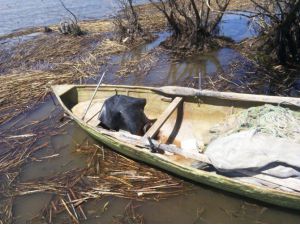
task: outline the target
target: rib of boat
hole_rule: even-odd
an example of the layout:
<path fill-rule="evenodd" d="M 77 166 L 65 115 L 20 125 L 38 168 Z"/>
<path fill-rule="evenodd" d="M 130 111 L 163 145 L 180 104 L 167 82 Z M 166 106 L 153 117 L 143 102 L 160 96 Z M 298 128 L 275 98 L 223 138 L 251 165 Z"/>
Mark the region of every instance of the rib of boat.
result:
<path fill-rule="evenodd" d="M 211 140 L 213 135 L 211 128 L 225 120 L 229 115 L 254 106 L 260 106 L 266 104 L 281 105 L 298 112 L 300 111 L 300 98 L 243 94 L 227 92 L 219 92 L 207 90 L 200 90 L 184 87 L 167 86 L 158 88 L 154 87 L 110 85 L 101 85 L 98 90 L 95 85 L 57 85 L 52 87 L 54 93 L 66 113 L 80 125 L 83 129 L 100 142 L 119 153 L 131 158 L 151 165 L 187 179 L 250 198 L 287 208 L 300 209 L 300 179 L 289 178 L 289 182 L 266 175 L 260 174 L 253 175 L 257 179 L 263 181 L 264 185 L 258 185 L 223 175 L 213 170 L 208 171 L 194 166 L 200 163 L 208 164 L 210 163 L 204 153 L 184 150 L 189 143 L 193 143 L 193 140 L 200 140 L 202 146 L 207 146 Z M 98 115 L 104 101 L 115 94 L 125 95 L 133 97 L 146 99 L 145 114 L 156 121 L 143 136 L 137 136 L 121 130 L 117 131 L 105 129 L 99 126 Z M 154 153 L 152 148 L 161 148 L 163 152 Z"/>

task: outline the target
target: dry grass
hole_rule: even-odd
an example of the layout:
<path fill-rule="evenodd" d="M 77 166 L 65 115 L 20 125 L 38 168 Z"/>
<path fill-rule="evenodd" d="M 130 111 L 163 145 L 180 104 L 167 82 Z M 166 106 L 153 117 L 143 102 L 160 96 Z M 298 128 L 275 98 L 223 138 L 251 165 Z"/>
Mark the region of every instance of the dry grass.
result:
<path fill-rule="evenodd" d="M 121 62 L 121 65 L 118 71 L 117 70 L 118 75 L 122 76 L 126 76 L 130 74 L 134 74 L 139 76 L 143 76 L 147 75 L 156 64 L 158 62 L 159 58 L 159 54 L 161 51 L 161 49 L 155 49 L 155 51 L 144 53 L 141 54 L 140 57 L 130 60 L 123 62 Z"/>
<path fill-rule="evenodd" d="M 40 100 L 42 100 L 50 90 L 50 85 L 65 83 L 73 83 L 87 77 L 97 75 L 102 65 L 106 64 L 107 57 L 128 50 L 127 47 L 116 42 L 105 39 L 102 42 L 100 36 L 93 36 L 77 37 L 57 35 L 49 35 L 19 45 L 5 61 L 0 64 L 2 68 L 6 73 L 0 77 L 1 84 L 0 91 L 0 124 L 5 121 L 9 120 L 30 107 Z"/>
<path fill-rule="evenodd" d="M 96 56 L 104 56 L 113 55 L 119 53 L 124 52 L 130 49 L 124 45 L 121 44 L 116 41 L 112 41 L 112 40 L 107 39 L 103 41 L 93 52 Z"/>
<path fill-rule="evenodd" d="M 30 194 L 40 192 L 48 192 L 60 195 L 65 195 L 66 190 L 71 189 L 79 196 L 77 200 L 73 200 L 72 203 L 80 202 L 84 202 L 90 199 L 97 199 L 106 195 L 139 200 L 150 199 L 160 199 L 182 193 L 183 189 L 182 182 L 169 176 L 167 174 L 136 162 L 97 145 L 88 145 L 86 146 L 78 146 L 76 152 L 88 155 L 87 168 L 83 169 L 76 169 L 62 173 L 57 174 L 53 176 L 31 181 L 24 183 L 19 183 L 14 187 L 13 196 Z"/>
<path fill-rule="evenodd" d="M 31 107 L 38 102 L 43 99 L 50 90 L 50 86 L 54 84 L 65 83 L 76 80 L 78 78 L 75 74 L 71 73 L 66 73 L 62 74 L 57 71 L 56 73 L 52 72 L 36 71 L 27 71 L 21 74 L 21 72 L 3 76 L 0 76 L 0 82 L 4 85 L 1 85 L 0 90 L 1 107 L 0 110 L 0 124 L 13 118 L 19 114 L 27 110 Z"/>
<path fill-rule="evenodd" d="M 157 11 L 159 10 L 151 4 L 147 4 L 139 6 L 136 7 L 139 13 L 139 19 L 142 26 L 142 27 L 150 32 L 156 32 L 160 31 L 165 30 L 167 26 L 167 22 L 164 16 L 161 12 Z"/>
<path fill-rule="evenodd" d="M 112 20 L 92 20 L 88 21 L 83 21 L 79 22 L 79 26 L 85 31 L 89 33 L 97 33 L 112 32 L 114 28 L 114 26 L 112 22 Z"/>
<path fill-rule="evenodd" d="M 254 9 L 254 4 L 249 0 L 242 0 L 244 1 L 238 0 L 231 0 L 231 1 L 227 9 L 228 10 L 249 10 Z"/>
<path fill-rule="evenodd" d="M 95 145 L 78 146 L 76 152 L 88 155 L 87 167 L 83 169 L 74 169 L 69 171 L 56 174 L 50 177 L 45 177 L 25 182 L 14 181 L 1 190 L 0 194 L 8 200 L 17 196 L 30 195 L 36 193 L 52 193 L 54 196 L 46 208 L 41 211 L 41 215 L 38 216 L 40 220 L 44 217 L 48 223 L 52 222 L 54 217 L 62 212 L 66 212 L 70 218 L 70 222 L 77 223 L 84 220 L 89 216 L 83 210 L 82 205 L 88 201 L 94 199 L 99 199 L 105 196 L 113 196 L 141 201 L 147 199 L 157 200 L 180 194 L 187 191 L 182 182 L 164 173 L 131 160 L 102 147 Z M 135 215 L 132 206 L 127 207 L 123 220 L 127 220 L 136 218 L 140 221 L 142 218 Z M 26 155 L 26 159 L 29 160 L 34 152 L 33 148 L 30 148 L 29 155 L 23 148 L 19 150 L 21 154 Z M 9 206 L 4 214 L 0 218 L 3 221 L 9 221 L 8 215 L 10 215 Z M 21 158 L 17 157 L 13 163 L 16 169 L 19 165 L 14 164 L 15 161 L 19 162 Z M 60 130 L 59 126 L 55 126 L 54 130 Z M 41 157 L 39 161 L 50 157 Z M 28 138 L 29 142 L 33 142 L 32 138 Z M 4 207 L 8 202 L 2 202 Z M 41 139 L 42 135 L 36 135 Z M 2 171 L 4 175 L 8 172 Z M 38 122 L 43 124 L 43 121 Z"/>
<path fill-rule="evenodd" d="M 56 34 L 51 34 L 47 35 L 42 35 L 36 39 L 25 42 L 18 45 L 14 47 L 11 51 L 10 57 L 7 57 L 7 59 L 0 63 L 1 69 L 7 73 L 12 70 L 41 69 L 45 70 L 58 69 L 62 70 L 63 69 L 67 70 L 69 69 L 68 65 L 72 62 L 76 61 L 77 57 L 86 55 L 84 54 L 93 47 L 93 43 L 97 44 L 101 39 L 101 37 L 92 35 L 93 36 L 78 37 L 68 36 Z"/>

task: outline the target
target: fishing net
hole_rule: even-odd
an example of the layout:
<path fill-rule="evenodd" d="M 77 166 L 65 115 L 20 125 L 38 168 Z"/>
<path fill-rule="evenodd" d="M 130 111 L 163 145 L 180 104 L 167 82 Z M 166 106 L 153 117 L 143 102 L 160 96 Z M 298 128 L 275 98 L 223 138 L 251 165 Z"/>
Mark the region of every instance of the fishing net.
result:
<path fill-rule="evenodd" d="M 266 134 L 275 137 L 292 139 L 296 141 L 300 142 L 300 113 L 291 110 L 280 106 L 275 106 L 268 104 L 256 107 L 252 107 L 232 115 L 227 121 L 219 125 L 212 130 L 220 136 L 226 136 L 230 134 L 240 132 L 246 130 L 255 129 L 257 133 Z"/>

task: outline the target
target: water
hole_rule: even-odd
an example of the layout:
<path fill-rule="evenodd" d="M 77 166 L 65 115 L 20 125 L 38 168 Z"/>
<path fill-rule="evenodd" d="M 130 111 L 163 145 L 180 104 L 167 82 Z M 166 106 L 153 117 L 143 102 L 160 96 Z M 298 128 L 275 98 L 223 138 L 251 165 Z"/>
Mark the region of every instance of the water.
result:
<path fill-rule="evenodd" d="M 258 34 L 258 27 L 253 23 L 246 17 L 242 15 L 250 16 L 252 14 L 248 13 L 243 13 L 243 15 L 239 14 L 235 15 L 237 14 L 224 14 L 222 21 L 219 26 L 219 34 L 224 36 L 229 37 L 235 41 L 235 42 L 239 42 L 247 38 L 255 36 Z M 238 12 L 231 11 L 231 13 L 236 13 Z"/>
<path fill-rule="evenodd" d="M 143 215 L 145 223 L 295 223 L 300 221 L 299 212 L 269 205 L 205 186 L 184 181 L 186 186 L 190 187 L 191 191 L 175 197 L 159 201 L 153 201 L 134 202 L 138 207 L 137 212 Z M 242 56 L 233 49 L 223 48 L 179 61 L 171 62 L 168 54 L 163 51 L 159 52 L 159 60 L 147 75 L 143 76 L 132 74 L 122 77 L 116 75 L 119 66 L 127 62 L 141 57 L 144 53 L 155 52 L 161 42 L 171 34 L 167 32 L 157 33 L 158 37 L 154 42 L 140 46 L 132 51 L 112 58 L 110 62 L 114 64 L 105 78 L 104 83 L 157 86 L 166 85 L 185 85 L 186 80 L 197 81 L 199 73 L 205 78 L 214 78 L 220 72 L 229 71 L 231 64 L 240 60 Z M 56 173 L 86 166 L 86 158 L 83 154 L 75 153 L 76 146 L 84 141 L 91 143 L 96 142 L 73 122 L 66 126 L 64 133 L 50 138 L 51 144 L 43 151 L 37 153 L 37 157 L 58 153 L 60 156 L 40 162 L 33 161 L 26 164 L 21 170 L 20 180 L 24 182 L 34 179 L 50 176 Z M 51 1 L 31 0 L 26 2 L 19 0 L 12 1 L 2 0 L 0 7 L 0 34 L 8 33 L 21 28 L 51 24 L 59 22 L 66 14 L 60 5 L 59 1 Z M 112 197 L 104 197 L 98 200 L 91 201 L 83 206 L 88 216 L 86 223 L 112 223 L 118 215 L 122 215 L 129 200 Z M 42 210 L 49 202 L 51 195 L 40 193 L 15 198 L 13 208 L 14 222 L 21 223 L 28 222 Z M 92 19 L 102 17 L 110 14 L 116 10 L 116 6 L 113 1 L 107 0 L 74 1 L 64 0 L 65 4 L 81 19 Z M 226 15 L 221 25 L 221 34 L 231 37 L 237 42 L 253 35 L 252 31 L 249 31 L 247 20 L 240 16 Z M 19 126 L 24 125 L 48 116 L 58 106 L 49 98 L 46 102 L 39 104 L 36 108 L 21 116 Z M 61 214 L 54 222 L 69 222 L 67 215 Z M 235 74 L 237 81 L 248 68 L 240 68 L 239 73 Z M 109 201 L 108 209 L 103 212 L 103 206 Z M 95 80 L 90 79 L 86 81 L 95 84 Z M 0 126 L 0 131 L 8 128 Z"/>
<path fill-rule="evenodd" d="M 7 34 L 20 29 L 38 26 L 44 26 L 58 23 L 63 19 L 71 15 L 64 9 L 59 0 L 48 1 L 44 0 L 31 0 L 27 1 L 17 0 L 1 0 L 0 11 L 0 35 Z M 76 0 L 63 0 L 64 4 L 77 16 L 79 20 L 83 20 L 96 19 L 108 17 L 114 14 L 118 11 L 119 7 L 117 0 L 90 0 L 86 1 Z M 255 27 L 251 25 L 246 17 L 239 15 L 225 14 L 219 27 L 219 34 L 229 37 L 238 42 L 248 37 L 256 36 L 257 34 Z M 148 2 L 147 0 L 135 0 L 136 5 Z"/>
<path fill-rule="evenodd" d="M 41 26 L 59 23 L 61 20 L 70 15 L 62 6 L 59 0 L 48 1 L 46 0 L 30 0 L 26 1 L 20 0 L 1 0 L 0 7 L 0 35 L 10 33 L 16 30 L 30 27 Z M 102 18 L 107 17 L 115 13 L 119 8 L 116 0 L 89 0 L 85 1 L 79 0 L 63 0 L 63 1 L 67 8 L 71 10 L 78 18 L 80 20 L 84 20 Z M 136 3 L 142 3 L 147 0 L 137 0 Z"/>

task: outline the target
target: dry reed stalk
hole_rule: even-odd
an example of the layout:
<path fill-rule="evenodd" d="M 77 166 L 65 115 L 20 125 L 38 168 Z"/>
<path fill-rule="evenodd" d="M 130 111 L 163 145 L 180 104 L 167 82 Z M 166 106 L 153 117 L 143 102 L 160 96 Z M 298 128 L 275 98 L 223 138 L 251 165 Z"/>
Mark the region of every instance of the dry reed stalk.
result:
<path fill-rule="evenodd" d="M 1 200 L 0 205 L 0 223 L 3 224 L 7 224 L 12 223 L 13 214 L 12 213 L 13 202 L 12 198 L 7 198 L 3 200 Z"/>
<path fill-rule="evenodd" d="M 43 98 L 50 90 L 50 84 L 63 83 L 75 79 L 74 75 L 70 73 L 62 74 L 59 75 L 54 73 L 39 71 L 28 71 L 23 73 L 16 73 L 9 75 L 4 76 L 0 76 L 0 82 L 4 85 L 1 85 L 0 90 L 0 98 L 4 100 L 0 109 L 0 124 L 16 116 L 22 112 L 28 110 L 28 106 L 32 105 Z M 59 80 L 56 79 L 60 76 Z"/>
<path fill-rule="evenodd" d="M 156 32 L 160 31 L 165 30 L 167 26 L 167 22 L 165 18 L 162 13 L 158 11 L 158 9 L 151 4 L 144 4 L 146 5 L 135 6 L 137 7 L 140 14 L 139 17 L 139 21 L 144 29 L 149 31 L 152 32 Z"/>
<path fill-rule="evenodd" d="M 81 205 L 82 204 L 76 204 L 76 207 L 78 207 L 82 217 L 83 217 L 84 220 L 87 220 L 87 217 Z M 77 202 L 78 198 L 71 188 L 70 187 L 69 191 L 73 199 L 73 201 L 76 200 Z M 81 203 L 83 203 L 82 201 Z"/>
<path fill-rule="evenodd" d="M 0 124 L 11 119 L 31 107 L 37 102 L 42 100 L 50 91 L 50 86 L 55 84 L 68 83 L 73 83 L 83 78 L 94 76 L 98 73 L 100 67 L 105 63 L 106 57 L 129 50 L 127 47 L 116 42 L 107 39 L 99 43 L 99 37 L 89 37 L 55 36 L 46 36 L 21 44 L 5 62 L 0 63 L 0 67 L 7 68 L 7 74 L 0 76 L 1 87 L 0 88 L 0 117 Z M 97 44 L 94 46 L 95 40 Z M 13 67 L 14 71 L 10 71 Z"/>
<path fill-rule="evenodd" d="M 180 194 L 187 189 L 183 187 L 182 182 L 175 179 L 166 174 L 128 159 L 109 150 L 105 150 L 97 145 L 88 145 L 78 146 L 76 152 L 88 154 L 90 159 L 87 162 L 87 168 L 68 171 L 53 176 L 21 183 L 15 181 L 15 177 L 19 175 L 17 172 L 22 165 L 29 160 L 43 160 L 51 158 L 55 155 L 43 156 L 37 159 L 33 158 L 33 154 L 41 149 L 46 149 L 47 141 L 40 145 L 35 144 L 37 140 L 46 139 L 63 132 L 66 121 L 61 120 L 63 113 L 59 107 L 55 107 L 48 116 L 38 121 L 34 121 L 28 124 L 12 123 L 8 130 L 0 134 L 3 138 L 0 143 L 6 150 L 0 154 L 0 172 L 9 178 L 6 186 L 0 189 L 1 194 L 8 197 L 12 197 L 44 192 L 53 193 L 57 196 L 64 196 L 67 190 L 71 189 L 70 194 L 70 203 L 74 205 L 74 208 L 78 208 L 83 218 L 87 217 L 80 208 L 81 204 L 91 199 L 97 199 L 105 195 L 141 200 L 146 199 L 161 199 Z M 56 214 L 66 210 L 56 203 L 54 208 L 52 203 L 51 208 L 47 208 L 47 217 L 51 222 Z"/>
<path fill-rule="evenodd" d="M 126 206 L 124 210 L 124 211 L 123 215 L 119 216 L 116 216 L 116 220 L 115 223 L 135 224 L 141 224 L 145 223 L 144 219 L 142 214 L 138 214 L 136 211 L 136 210 L 139 206 L 134 205 L 132 201 L 130 201 Z"/>
<path fill-rule="evenodd" d="M 92 50 L 92 55 L 94 55 L 94 57 L 103 56 L 108 56 L 123 52 L 124 52 L 130 49 L 129 48 L 122 44 L 116 41 L 111 40 L 107 39 L 106 39 L 98 46 L 97 47 L 93 52 Z"/>
<path fill-rule="evenodd" d="M 65 201 L 64 202 L 63 198 L 60 198 L 61 201 L 67 212 L 71 219 L 73 223 L 79 224 L 79 221 L 78 220 L 71 212 Z"/>
<path fill-rule="evenodd" d="M 187 190 L 182 184 L 182 182 L 164 173 L 142 165 L 119 155 L 109 150 L 105 150 L 105 158 L 103 158 L 100 150 L 100 153 L 95 145 L 90 145 L 90 159 L 87 161 L 93 161 L 97 157 L 101 161 L 99 173 L 95 174 L 95 169 L 91 167 L 84 169 L 79 169 L 57 174 L 52 177 L 46 177 L 42 179 L 34 180 L 23 183 L 19 183 L 13 187 L 14 191 L 12 192 L 13 196 L 24 195 L 39 192 L 46 192 L 55 193 L 57 197 L 62 196 L 66 196 L 66 187 L 70 194 L 69 204 L 66 205 L 73 205 L 74 209 L 78 208 L 84 219 L 87 217 L 80 207 L 80 205 L 90 199 L 98 199 L 105 195 L 139 200 L 150 199 L 160 199 L 165 198 L 179 194 Z M 57 213 L 63 212 L 58 202 L 52 202 L 47 210 L 54 209 L 52 212 L 52 217 Z M 86 154 L 86 145 L 84 151 Z M 110 165 L 114 165 L 113 169 Z M 53 203 L 56 205 L 53 208 Z M 74 213 L 71 214 L 76 217 Z"/>
<path fill-rule="evenodd" d="M 113 30 L 113 25 L 112 20 L 90 20 L 88 21 L 83 21 L 79 22 L 79 26 L 84 30 L 90 33 L 95 33 L 112 32 Z"/>

